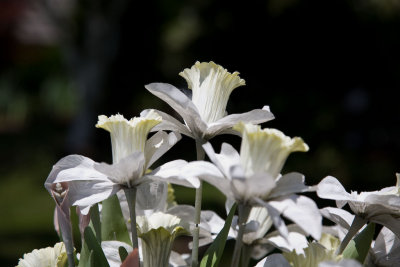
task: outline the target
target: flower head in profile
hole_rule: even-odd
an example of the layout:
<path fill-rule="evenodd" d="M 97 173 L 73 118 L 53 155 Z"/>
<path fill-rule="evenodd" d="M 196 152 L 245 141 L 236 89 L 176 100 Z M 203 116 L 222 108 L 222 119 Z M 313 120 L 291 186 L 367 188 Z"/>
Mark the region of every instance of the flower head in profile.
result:
<path fill-rule="evenodd" d="M 67 256 L 64 244 L 61 242 L 52 247 L 49 247 L 41 249 L 36 249 L 29 253 L 24 254 L 23 258 L 19 260 L 17 267 L 53 267 L 64 266 L 67 261 Z"/>
<path fill-rule="evenodd" d="M 94 204 L 104 200 L 113 195 L 123 188 L 128 188 L 137 187 L 142 184 L 153 180 L 157 180 L 169 178 L 169 182 L 174 182 L 182 185 L 194 187 L 198 185 L 197 179 L 182 180 L 177 178 L 177 172 L 179 172 L 179 168 L 186 164 L 186 161 L 181 160 L 177 160 L 167 163 L 148 173 L 145 171 L 180 139 L 180 135 L 175 133 L 158 132 L 148 139 L 147 136 L 150 131 L 156 124 L 161 122 L 161 117 L 151 110 L 146 115 L 139 118 L 134 118 L 128 121 L 120 115 L 111 116 L 110 119 L 104 116 L 100 116 L 97 126 L 110 131 L 112 143 L 113 155 L 113 164 L 98 163 L 86 157 L 78 155 L 71 155 L 63 158 L 55 164 L 45 183 L 46 188 L 51 188 L 54 184 L 61 183 L 66 183 L 68 187 L 68 200 L 71 205 L 80 206 L 82 214 L 87 214 L 90 207 Z"/>
<path fill-rule="evenodd" d="M 110 132 L 112 146 L 113 162 L 115 163 L 137 151 L 145 152 L 147 137 L 151 129 L 162 121 L 162 117 L 153 110 L 150 110 L 144 117 L 135 117 L 129 120 L 129 121 L 119 114 L 108 117 L 104 115 L 100 115 L 98 118 L 97 128 L 102 128 Z"/>
<path fill-rule="evenodd" d="M 295 222 L 308 233 L 319 238 L 321 231 L 321 216 L 315 203 L 308 197 L 296 195 L 296 193 L 308 191 L 309 187 L 304 185 L 304 176 L 298 173 L 290 173 L 282 176 L 280 173 L 285 161 L 291 152 L 298 151 L 308 151 L 308 146 L 299 138 L 289 138 L 279 131 L 270 129 L 262 129 L 258 126 L 240 123 L 233 128 L 241 132 L 243 137 L 240 154 L 229 144 L 223 142 L 220 154 L 215 153 L 210 143 L 204 143 L 203 147 L 213 164 L 205 161 L 197 161 L 189 163 L 184 169 L 183 173 L 190 177 L 197 177 L 213 185 L 228 197 L 227 198 L 241 204 L 249 206 L 262 206 L 266 207 L 274 225 L 286 237 L 288 232 L 280 216 L 282 214 Z"/>
<path fill-rule="evenodd" d="M 231 127 L 240 121 L 256 123 L 261 123 L 273 119 L 273 116 L 266 105 L 263 109 L 257 109 L 246 113 L 240 114 L 226 115 L 226 108 L 229 97 L 231 93 L 235 88 L 245 85 L 245 81 L 239 77 L 239 72 L 230 73 L 221 66 L 211 62 L 196 62 L 190 69 L 186 69 L 179 74 L 187 81 L 188 88 L 192 90 L 192 97 L 191 99 L 178 89 L 171 85 L 162 83 L 153 83 L 145 86 L 150 92 L 163 100 L 171 106 L 184 120 L 184 125 L 169 115 L 159 111 L 157 111 L 163 118 L 163 123 L 154 128 L 176 131 L 196 139 L 207 140 L 218 134 L 228 133 L 232 133 Z"/>
<path fill-rule="evenodd" d="M 338 180 L 336 178 L 329 176 L 323 179 L 317 186 L 317 193 L 320 198 L 336 200 L 337 205 L 340 209 L 347 204 L 358 219 L 365 223 L 360 225 L 361 228 L 367 221 L 380 224 L 387 227 L 399 237 L 400 237 L 400 190 L 400 176 L 398 173 L 396 186 L 390 187 L 377 191 L 359 193 L 355 192 L 348 193 Z"/>

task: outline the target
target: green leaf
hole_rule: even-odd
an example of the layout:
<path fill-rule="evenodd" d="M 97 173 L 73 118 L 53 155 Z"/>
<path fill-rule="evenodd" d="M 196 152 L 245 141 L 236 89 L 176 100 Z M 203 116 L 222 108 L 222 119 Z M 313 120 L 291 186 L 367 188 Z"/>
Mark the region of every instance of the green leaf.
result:
<path fill-rule="evenodd" d="M 89 263 L 90 257 L 91 250 L 90 252 L 86 243 L 85 241 L 82 245 L 80 256 L 78 267 L 89 267 L 90 265 L 90 261 Z"/>
<path fill-rule="evenodd" d="M 90 214 L 91 222 L 95 231 L 98 242 L 101 243 L 101 227 L 99 209 L 98 204 L 95 204 L 90 210 Z"/>
<path fill-rule="evenodd" d="M 93 250 L 91 251 L 90 252 L 88 260 L 88 263 L 87 267 L 95 267 L 94 260 L 94 255 Z"/>
<path fill-rule="evenodd" d="M 121 262 L 125 262 L 124 261 L 128 255 L 128 253 L 126 249 L 124 247 L 120 246 L 119 249 L 119 253 L 121 261 Z"/>
<path fill-rule="evenodd" d="M 104 253 L 94 234 L 92 229 L 89 226 L 85 228 L 84 234 L 84 238 L 87 245 L 88 249 L 93 251 L 93 257 L 94 261 L 90 261 L 91 257 L 89 255 L 89 259 L 90 267 L 93 262 L 95 266 L 104 267 L 109 267 L 109 265 L 106 258 Z"/>
<path fill-rule="evenodd" d="M 102 202 L 102 222 L 101 226 L 102 240 L 115 240 L 119 241 L 124 242 L 131 245 L 132 244 L 130 238 L 128 230 L 126 226 L 120 205 L 117 195 L 115 195 Z"/>
<path fill-rule="evenodd" d="M 200 267 L 209 267 L 218 266 L 220 260 L 224 250 L 226 241 L 232 221 L 234 215 L 236 210 L 237 204 L 235 203 L 232 207 L 228 215 L 223 228 L 218 235 L 212 244 L 207 250 L 200 264 Z"/>
<path fill-rule="evenodd" d="M 375 230 L 375 225 L 374 223 L 370 223 L 352 240 L 351 240 L 345 249 L 342 254 L 344 258 L 354 259 L 358 261 L 362 264 L 363 264 L 370 248 L 374 236 Z"/>

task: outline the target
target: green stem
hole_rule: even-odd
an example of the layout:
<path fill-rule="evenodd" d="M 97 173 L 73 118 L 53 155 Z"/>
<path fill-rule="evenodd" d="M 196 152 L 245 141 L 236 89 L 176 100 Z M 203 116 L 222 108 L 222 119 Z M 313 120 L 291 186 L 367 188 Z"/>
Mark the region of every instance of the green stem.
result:
<path fill-rule="evenodd" d="M 336 252 L 337 256 L 338 255 L 342 254 L 344 250 L 347 246 L 348 244 L 361 228 L 366 224 L 367 220 L 364 219 L 356 215 L 354 218 L 352 223 L 345 237 L 342 241 L 340 245 L 340 246 Z"/>
<path fill-rule="evenodd" d="M 251 245 L 243 244 L 242 249 L 241 262 L 241 266 L 249 266 L 250 258 L 251 260 L 251 255 L 253 248 Z"/>
<path fill-rule="evenodd" d="M 130 213 L 131 228 L 132 236 L 132 245 L 133 249 L 138 248 L 138 238 L 137 234 L 136 217 L 135 207 L 136 201 L 136 191 L 137 191 L 136 187 L 132 187 L 134 188 L 128 188 L 124 189 L 124 191 L 126 196 L 129 209 Z"/>
<path fill-rule="evenodd" d="M 231 266 L 231 267 L 235 267 L 239 266 L 241 253 L 243 242 L 243 237 L 246 223 L 248 216 L 250 212 L 250 207 L 247 206 L 243 204 L 239 204 L 238 209 L 238 224 L 239 228 L 238 233 L 236 239 Z"/>
<path fill-rule="evenodd" d="M 202 192 L 203 183 L 200 180 L 200 186 L 196 189 L 195 204 L 195 217 L 194 219 L 195 227 L 192 233 L 193 237 L 192 256 L 192 267 L 197 267 L 199 263 L 198 260 L 199 238 L 199 227 L 201 214 Z M 204 144 L 204 140 L 196 140 L 196 144 L 197 160 L 203 160 L 205 156 L 205 153 L 203 147 L 202 149 L 202 144 Z"/>

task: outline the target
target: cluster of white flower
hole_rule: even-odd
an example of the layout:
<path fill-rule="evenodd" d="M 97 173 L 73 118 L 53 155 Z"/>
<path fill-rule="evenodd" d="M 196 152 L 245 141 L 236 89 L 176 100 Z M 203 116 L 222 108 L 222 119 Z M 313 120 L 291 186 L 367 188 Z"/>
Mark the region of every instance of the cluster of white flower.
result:
<path fill-rule="evenodd" d="M 277 129 L 263 129 L 258 125 L 274 118 L 268 106 L 245 113 L 227 115 L 226 108 L 229 96 L 234 89 L 245 84 L 237 72 L 231 73 L 213 62 L 196 64 L 180 73 L 192 91 L 192 98 L 170 84 L 156 83 L 145 85 L 146 89 L 167 103 L 182 117 L 183 122 L 159 110 L 145 110 L 137 117 L 128 120 L 119 114 L 108 117 L 101 115 L 96 126 L 111 132 L 113 164 L 98 163 L 84 156 L 72 155 L 63 158 L 55 164 L 44 185 L 56 203 L 55 226 L 63 241 L 62 251 L 60 245 L 26 254 L 18 266 L 121 266 L 218 266 L 227 239 L 235 239 L 235 245 L 230 266 L 249 266 L 251 258 L 259 261 L 258 266 L 394 266 L 400 262 L 400 201 L 399 174 L 396 186 L 375 192 L 347 193 L 337 179 L 328 176 L 315 186 L 306 186 L 301 173 L 280 174 L 285 162 L 291 152 L 306 152 L 309 148 L 300 137 L 290 138 Z M 181 139 L 181 134 L 194 139 L 196 144 L 197 161 L 188 162 L 182 159 L 176 159 L 150 170 L 151 166 Z M 225 220 L 212 211 L 201 211 L 202 188 L 203 180 L 215 187 L 225 195 L 228 215 Z M 195 206 L 179 205 L 175 202 L 171 183 L 196 189 Z M 216 153 L 209 140 L 219 134 L 235 134 L 242 137 L 240 152 L 227 143 L 222 144 L 220 153 Z M 74 246 L 70 216 L 70 206 L 76 206 L 83 244 L 80 251 Z M 337 208 L 329 207 L 319 209 L 312 199 L 301 194 L 305 192 L 316 192 L 318 197 L 336 200 Z M 179 252 L 172 249 L 177 236 L 192 236 L 191 242 L 179 239 L 187 248 Z M 384 226 L 374 241 L 374 223 Z M 334 226 L 322 226 L 323 217 L 335 222 Z M 209 246 L 201 260 L 198 251 L 200 246 Z M 342 209 L 348 203 L 353 215 Z M 205 154 L 210 160 L 205 162 Z"/>

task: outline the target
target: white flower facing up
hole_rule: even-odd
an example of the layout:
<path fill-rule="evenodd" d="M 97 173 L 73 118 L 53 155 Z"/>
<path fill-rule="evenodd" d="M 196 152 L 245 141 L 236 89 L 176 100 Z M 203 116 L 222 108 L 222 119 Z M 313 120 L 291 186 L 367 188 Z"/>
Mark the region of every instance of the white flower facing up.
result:
<path fill-rule="evenodd" d="M 257 124 L 273 119 L 273 116 L 266 105 L 263 109 L 258 109 L 242 114 L 238 114 L 226 115 L 226 108 L 229 97 L 232 91 L 239 86 L 245 85 L 245 81 L 238 76 L 239 72 L 229 73 L 227 70 L 213 62 L 197 62 L 190 69 L 186 69 L 179 74 L 186 79 L 188 86 L 192 91 L 192 100 L 178 89 L 170 84 L 158 83 L 154 83 L 146 85 L 146 89 L 170 105 L 183 119 L 185 123 L 183 124 L 171 116 L 160 111 L 156 111 L 163 117 L 163 123 L 155 127 L 156 129 L 177 131 L 198 140 L 208 140 L 216 135 L 226 133 L 232 133 L 231 127 L 240 121 L 251 122 Z"/>
<path fill-rule="evenodd" d="M 284 252 L 281 254 L 273 254 L 268 256 L 259 262 L 256 267 L 278 266 L 287 267 L 361 267 L 362 265 L 355 260 L 345 259 L 340 255 L 336 255 L 335 250 L 339 243 L 339 241 L 332 236 L 327 235 L 323 235 L 319 242 L 312 242 L 300 252 L 296 251 Z"/>
<path fill-rule="evenodd" d="M 317 186 L 317 195 L 322 198 L 336 200 L 337 206 L 341 209 L 344 205 L 348 204 L 356 216 L 355 218 L 359 221 L 359 229 L 368 221 L 380 224 L 387 227 L 399 237 L 400 237 L 400 190 L 399 184 L 400 176 L 398 173 L 396 186 L 385 188 L 379 191 L 367 192 L 363 192 L 359 193 L 355 192 L 348 193 L 336 178 L 329 176 L 323 179 Z"/>
<path fill-rule="evenodd" d="M 146 267 L 158 266 L 163 267 L 168 267 L 172 244 L 176 237 L 185 234 L 189 234 L 189 225 L 179 217 L 169 214 L 161 212 L 157 212 L 147 216 L 141 216 L 137 217 L 138 235 L 142 241 L 143 266 Z"/>
<path fill-rule="evenodd" d="M 309 187 L 304 185 L 304 176 L 297 173 L 290 173 L 283 176 L 279 175 L 286 159 L 292 151 L 308 151 L 308 146 L 299 138 L 291 139 L 279 131 L 267 129 L 263 130 L 258 126 L 241 123 L 233 128 L 241 132 L 243 138 L 240 155 L 230 144 L 223 143 L 220 154 L 216 154 L 209 143 L 202 146 L 213 163 L 202 161 L 190 162 L 184 169 L 183 173 L 190 177 L 195 176 L 213 185 L 230 199 L 247 206 L 265 206 L 275 226 L 286 238 L 288 233 L 286 226 L 280 216 L 281 214 L 290 219 L 315 238 L 319 239 L 321 232 L 321 216 L 315 203 L 308 197 L 296 195 L 296 193 L 308 191 Z"/>
<path fill-rule="evenodd" d="M 64 266 L 67 261 L 67 256 L 64 244 L 61 242 L 52 247 L 49 247 L 41 249 L 36 249 L 29 253 L 23 255 L 23 259 L 19 260 L 17 267 L 53 267 Z"/>
<path fill-rule="evenodd" d="M 70 205 L 79 206 L 83 214 L 87 214 L 91 206 L 108 198 L 123 188 L 128 188 L 137 187 L 143 183 L 152 181 L 152 179 L 164 179 L 168 178 L 168 181 L 187 186 L 195 187 L 199 185 L 199 181 L 194 178 L 187 180 L 183 180 L 178 178 L 177 174 L 182 166 L 186 164 L 186 161 L 178 160 L 172 161 L 161 166 L 151 172 L 146 173 L 147 169 L 180 139 L 180 135 L 175 133 L 168 134 L 160 131 L 147 140 L 147 135 L 153 126 L 161 121 L 161 117 L 157 116 L 156 113 L 150 112 L 145 117 L 135 118 L 129 121 L 118 115 L 107 118 L 100 116 L 98 126 L 110 130 L 113 148 L 113 158 L 114 164 L 97 163 L 86 157 L 78 155 L 71 155 L 63 158 L 55 164 L 45 183 L 45 187 L 49 190 L 54 184 L 66 182 L 68 187 L 68 196 Z"/>

